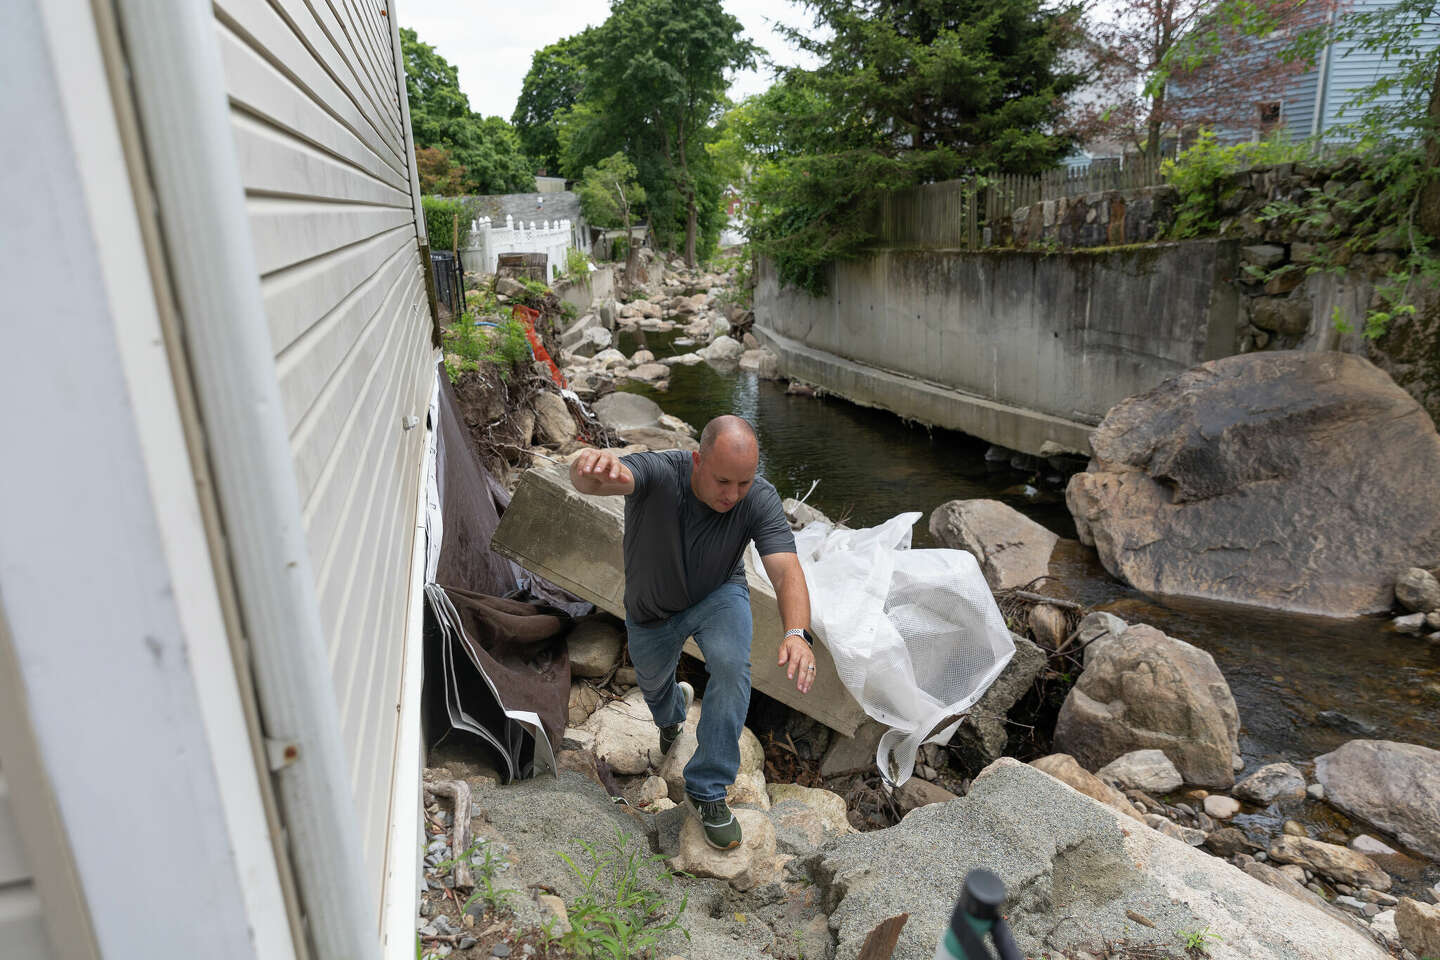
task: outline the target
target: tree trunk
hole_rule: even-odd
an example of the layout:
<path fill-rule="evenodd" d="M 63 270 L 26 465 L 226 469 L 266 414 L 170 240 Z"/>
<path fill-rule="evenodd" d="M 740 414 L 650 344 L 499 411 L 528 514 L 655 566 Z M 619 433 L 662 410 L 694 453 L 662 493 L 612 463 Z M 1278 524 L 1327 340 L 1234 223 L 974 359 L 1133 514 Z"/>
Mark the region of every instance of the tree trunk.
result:
<path fill-rule="evenodd" d="M 693 190 L 687 194 L 687 213 L 685 259 L 687 266 L 693 268 L 696 264 L 696 245 L 698 218 L 695 196 Z"/>
<path fill-rule="evenodd" d="M 1152 98 L 1150 113 L 1147 122 L 1147 138 L 1144 155 L 1149 160 L 1158 160 L 1161 152 L 1162 113 L 1164 105 L 1164 96 L 1163 92 Z"/>
<path fill-rule="evenodd" d="M 638 264 L 638 259 L 632 234 L 630 213 L 627 203 L 624 208 L 624 221 L 626 244 L 626 261 L 625 268 L 626 286 L 632 290 L 637 286 L 636 273 L 636 268 Z"/>
<path fill-rule="evenodd" d="M 1425 135 L 1425 153 L 1430 180 L 1422 189 L 1417 218 L 1420 229 L 1430 237 L 1433 243 L 1440 239 L 1440 67 L 1437 71 L 1427 111 L 1428 128 Z"/>

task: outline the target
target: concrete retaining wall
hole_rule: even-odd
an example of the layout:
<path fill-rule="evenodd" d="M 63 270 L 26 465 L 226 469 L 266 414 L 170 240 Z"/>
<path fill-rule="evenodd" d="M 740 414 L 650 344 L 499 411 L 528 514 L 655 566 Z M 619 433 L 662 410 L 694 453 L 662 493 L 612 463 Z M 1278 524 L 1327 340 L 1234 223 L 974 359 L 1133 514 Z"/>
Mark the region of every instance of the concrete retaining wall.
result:
<path fill-rule="evenodd" d="M 552 289 L 560 299 L 571 304 L 579 313 L 583 314 L 599 303 L 614 296 L 614 267 L 608 266 L 596 266 L 585 281 L 558 281 L 552 285 Z"/>
<path fill-rule="evenodd" d="M 1088 454 L 1087 432 L 1113 404 L 1202 362 L 1234 353 L 1240 305 L 1235 282 L 1239 246 L 1232 241 L 1193 242 L 1052 254 L 1022 251 L 881 250 L 869 258 L 832 267 L 828 295 L 817 299 L 791 288 L 781 291 L 772 264 L 762 261 L 757 274 L 755 333 L 776 349 L 785 375 L 806 380 L 856 401 L 1031 453 L 1063 449 Z"/>

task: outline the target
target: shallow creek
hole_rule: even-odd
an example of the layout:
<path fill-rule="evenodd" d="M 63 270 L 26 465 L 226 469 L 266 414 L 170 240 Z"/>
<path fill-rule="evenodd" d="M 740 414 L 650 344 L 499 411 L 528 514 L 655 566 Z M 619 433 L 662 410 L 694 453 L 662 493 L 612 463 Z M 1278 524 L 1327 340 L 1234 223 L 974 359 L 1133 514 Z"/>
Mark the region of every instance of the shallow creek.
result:
<path fill-rule="evenodd" d="M 1132 622 L 1145 622 L 1209 651 L 1230 683 L 1242 721 L 1240 744 L 1248 772 L 1265 763 L 1283 759 L 1307 769 L 1314 758 L 1353 738 L 1366 737 L 1440 746 L 1440 654 L 1419 638 L 1396 635 L 1382 619 L 1343 621 L 1298 616 L 1254 608 L 1149 598 L 1112 579 L 1089 550 L 1080 550 L 1059 566 L 1062 596 L 1115 613 Z M 637 382 L 623 388 L 651 397 L 667 411 L 698 428 L 714 416 L 733 412 L 757 426 L 761 450 L 760 471 L 787 497 L 804 497 L 818 478 L 806 501 L 830 516 L 856 526 L 874 525 L 907 510 L 925 514 L 914 528 L 914 547 L 935 546 L 925 524 L 932 509 L 951 499 L 992 498 L 1007 503 L 1065 538 L 1076 536 L 1058 477 L 1042 464 L 1038 472 L 986 460 L 987 443 L 967 435 L 910 424 L 887 412 L 860 407 L 840 399 L 786 394 L 784 382 L 764 381 L 747 372 L 720 373 L 706 364 L 673 367 L 668 391 L 662 393 Z M 661 358 L 694 348 L 673 343 L 684 334 L 622 333 L 618 347 L 628 355 L 644 346 Z M 1343 827 L 1325 805 L 1309 802 L 1289 814 L 1320 828 Z M 1251 814 L 1242 824 L 1266 832 L 1262 814 Z"/>

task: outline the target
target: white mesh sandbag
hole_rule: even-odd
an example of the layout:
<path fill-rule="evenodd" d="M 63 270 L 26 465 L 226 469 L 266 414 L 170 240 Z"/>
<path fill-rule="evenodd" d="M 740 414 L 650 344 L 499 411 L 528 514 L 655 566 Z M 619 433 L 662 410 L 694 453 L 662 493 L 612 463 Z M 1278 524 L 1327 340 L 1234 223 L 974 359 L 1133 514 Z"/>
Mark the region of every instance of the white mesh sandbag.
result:
<path fill-rule="evenodd" d="M 890 727 L 877 749 L 877 765 L 882 775 L 899 785 L 910 778 L 919 746 L 925 742 L 946 744 L 958 726 L 958 719 L 937 730 L 937 724 L 970 708 L 1001 673 L 1014 651 L 1013 641 L 974 556 L 961 550 L 910 550 L 911 530 L 921 513 L 905 513 L 871 529 L 841 530 L 824 523 L 811 523 L 796 534 L 797 549 L 810 593 L 813 630 L 830 651 L 841 681 L 871 717 Z M 764 578 L 763 566 L 752 552 L 752 567 Z"/>

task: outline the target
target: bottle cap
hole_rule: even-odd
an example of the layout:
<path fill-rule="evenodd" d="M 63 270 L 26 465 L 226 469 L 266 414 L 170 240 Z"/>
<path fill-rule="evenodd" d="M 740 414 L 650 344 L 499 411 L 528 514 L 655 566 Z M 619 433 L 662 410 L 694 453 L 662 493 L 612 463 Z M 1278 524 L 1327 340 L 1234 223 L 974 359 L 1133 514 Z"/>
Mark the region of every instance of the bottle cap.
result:
<path fill-rule="evenodd" d="M 957 906 L 957 915 L 963 909 L 972 915 L 984 920 L 992 921 L 998 918 L 1006 898 L 1004 883 L 999 876 L 988 870 L 979 869 L 969 872 L 966 876 L 960 902 Z"/>

